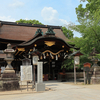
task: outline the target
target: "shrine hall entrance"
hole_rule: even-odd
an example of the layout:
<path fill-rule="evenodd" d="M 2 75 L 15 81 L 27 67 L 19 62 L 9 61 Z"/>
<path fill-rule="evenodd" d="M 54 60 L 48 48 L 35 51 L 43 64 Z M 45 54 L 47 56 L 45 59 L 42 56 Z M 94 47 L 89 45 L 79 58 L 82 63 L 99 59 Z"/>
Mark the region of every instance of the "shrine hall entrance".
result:
<path fill-rule="evenodd" d="M 61 64 L 63 63 L 55 60 L 50 60 L 48 61 L 44 61 L 43 64 L 43 79 L 44 81 L 51 80 L 57 80 L 58 78 L 59 71 L 60 73 L 61 71 Z"/>
<path fill-rule="evenodd" d="M 66 59 L 67 59 L 68 55 L 72 53 L 70 50 L 70 48 L 74 48 L 74 47 L 69 45 L 67 42 L 60 38 L 55 35 L 56 34 L 50 26 L 47 31 L 43 35 L 42 29 L 37 29 L 36 33 L 32 39 L 26 42 L 24 42 L 14 47 L 14 48 L 16 51 L 14 55 L 15 57 L 15 62 L 21 60 L 19 59 L 23 59 L 27 58 L 33 60 L 33 57 L 37 55 L 38 57 L 38 61 L 42 61 L 43 63 L 43 80 L 57 80 L 58 78 L 59 71 L 60 72 L 62 72 L 61 66 L 63 61 Z M 35 69 L 35 73 L 37 74 L 37 66 Z M 31 60 L 31 64 L 34 65 L 34 64 Z M 36 74 L 35 76 L 37 76 Z"/>

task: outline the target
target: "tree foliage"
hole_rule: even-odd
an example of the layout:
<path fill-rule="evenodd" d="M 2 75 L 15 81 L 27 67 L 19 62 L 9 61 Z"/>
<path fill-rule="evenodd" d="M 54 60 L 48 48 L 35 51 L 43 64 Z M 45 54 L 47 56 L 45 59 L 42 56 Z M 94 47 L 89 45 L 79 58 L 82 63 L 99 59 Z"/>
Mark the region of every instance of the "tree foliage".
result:
<path fill-rule="evenodd" d="M 70 30 L 65 27 L 62 27 L 62 30 L 65 36 L 69 39 L 73 38 L 74 33 L 73 35 L 73 31 Z"/>
<path fill-rule="evenodd" d="M 99 30 L 100 24 L 100 11 L 99 7 L 100 9 L 99 3 L 100 5 L 100 0 L 86 0 L 89 2 L 87 3 L 85 8 L 82 7 L 82 4 L 81 4 L 76 8 L 76 12 L 78 20 L 78 23 L 79 21 L 80 25 L 70 25 L 69 27 L 72 29 L 81 33 L 83 37 L 85 45 L 84 46 L 84 47 L 87 46 L 86 49 L 88 49 L 90 52 L 93 48 L 97 48 L 96 49 L 99 53 L 100 45 L 99 47 L 100 43 L 100 37 L 99 39 L 100 35 L 100 31 L 99 33 L 100 28 Z"/>
<path fill-rule="evenodd" d="M 65 70 L 69 70 L 68 71 L 73 69 L 74 68 L 73 64 L 74 66 L 74 60 L 72 56 L 70 59 L 67 59 L 62 62 L 62 66 L 60 67 L 65 68 L 67 69 Z"/>
<path fill-rule="evenodd" d="M 93 48 L 96 48 L 96 51 L 100 53 L 100 5 L 99 7 L 100 3 L 100 0 L 80 0 L 83 2 L 87 1 L 86 7 L 82 7 L 84 6 L 81 4 L 76 8 L 77 20 L 78 18 L 79 25 L 72 24 L 68 27 L 80 33 L 83 36 L 80 38 L 76 37 L 72 39 L 71 39 L 75 45 L 76 47 L 80 48 L 80 50 L 84 55 L 80 57 L 80 62 L 81 60 L 80 67 L 84 66 L 83 65 L 83 63 L 88 62 L 93 63 L 89 60 L 91 59 L 88 59 L 90 53 L 92 52 Z M 100 58 L 100 54 L 98 54 L 97 57 Z"/>
<path fill-rule="evenodd" d="M 76 9 L 76 12 L 78 20 L 78 21 L 80 24 L 82 20 L 83 21 L 85 19 L 89 19 L 90 21 L 90 17 L 89 17 L 90 15 L 92 19 L 93 17 L 98 10 L 99 10 L 100 6 L 99 7 L 100 3 L 100 0 L 80 0 L 83 2 L 87 1 L 87 3 L 85 9 L 81 3 Z"/>
<path fill-rule="evenodd" d="M 42 23 L 37 20 L 29 20 L 19 19 L 21 20 L 17 20 L 16 22 L 21 23 L 34 24 L 44 25 Z"/>
<path fill-rule="evenodd" d="M 80 64 L 78 65 L 78 69 L 76 70 L 81 70 L 81 68 L 82 68 L 84 63 L 87 62 L 88 62 L 92 63 L 90 59 L 88 59 L 89 55 L 92 50 L 92 48 L 91 48 L 87 45 L 87 41 L 86 37 L 85 39 L 82 37 L 78 38 L 80 37 L 75 37 L 69 40 L 71 41 L 67 43 L 70 43 L 68 44 L 75 45 L 75 47 L 80 48 L 80 52 L 84 54 L 81 56 L 80 57 Z M 67 59 L 62 63 L 62 67 L 67 68 L 65 69 L 70 70 L 74 68 L 74 57 L 73 55 L 70 59 Z M 72 49 L 72 51 L 73 51 L 73 50 Z"/>

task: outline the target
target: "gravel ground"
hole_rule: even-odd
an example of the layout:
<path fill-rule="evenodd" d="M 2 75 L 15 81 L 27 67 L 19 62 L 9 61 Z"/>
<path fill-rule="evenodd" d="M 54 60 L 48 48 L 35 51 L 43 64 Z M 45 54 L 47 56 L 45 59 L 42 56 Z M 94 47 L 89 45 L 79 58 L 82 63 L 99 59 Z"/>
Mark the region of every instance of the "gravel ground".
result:
<path fill-rule="evenodd" d="M 46 86 L 46 91 L 40 92 L 36 92 L 34 88 L 32 92 L 31 86 L 29 86 L 29 90 L 27 92 L 26 86 L 23 86 L 22 88 L 22 92 L 21 90 L 13 91 L 4 91 L 0 92 L 0 100 L 100 100 L 100 84 L 94 85 L 83 85 L 83 83 L 81 82 L 77 82 L 77 84 L 75 84 L 72 82 L 63 82 L 51 81 L 47 81 L 49 82 L 44 82 Z"/>

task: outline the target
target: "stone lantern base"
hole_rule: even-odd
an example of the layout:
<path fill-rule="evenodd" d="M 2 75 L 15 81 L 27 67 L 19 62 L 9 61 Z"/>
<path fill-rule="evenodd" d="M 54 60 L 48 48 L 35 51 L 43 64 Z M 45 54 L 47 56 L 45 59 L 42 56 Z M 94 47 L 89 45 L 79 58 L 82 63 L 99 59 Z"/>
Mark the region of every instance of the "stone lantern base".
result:
<path fill-rule="evenodd" d="M 100 68 L 99 67 L 95 67 L 94 69 L 93 76 L 92 75 L 91 80 L 92 84 L 100 84 Z"/>
<path fill-rule="evenodd" d="M 1 77 L 2 85 L 2 90 L 15 90 L 19 89 L 19 79 L 16 75 L 14 70 L 12 69 L 14 68 L 5 68 L 5 69 Z"/>
<path fill-rule="evenodd" d="M 92 84 L 100 84 L 100 77 L 91 77 L 91 80 Z"/>

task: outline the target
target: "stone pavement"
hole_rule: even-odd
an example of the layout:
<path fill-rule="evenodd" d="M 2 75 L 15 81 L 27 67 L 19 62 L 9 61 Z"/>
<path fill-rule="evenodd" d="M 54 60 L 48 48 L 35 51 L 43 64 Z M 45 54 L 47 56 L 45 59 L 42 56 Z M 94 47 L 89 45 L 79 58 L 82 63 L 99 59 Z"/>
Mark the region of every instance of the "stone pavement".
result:
<path fill-rule="evenodd" d="M 95 85 L 95 88 L 91 88 L 94 87 L 94 85 L 75 85 L 72 83 L 64 82 L 48 81 L 50 82 L 45 82 L 46 86 L 46 88 L 50 89 L 49 90 L 42 92 L 36 92 L 31 90 L 27 91 L 28 90 L 22 90 L 22 93 L 20 90 L 16 91 L 0 92 L 0 100 L 100 100 L 100 85 Z M 97 86 L 99 88 L 97 89 L 96 90 Z"/>

